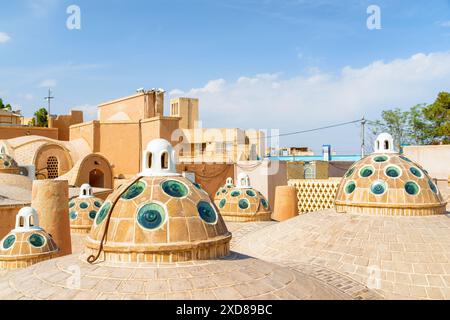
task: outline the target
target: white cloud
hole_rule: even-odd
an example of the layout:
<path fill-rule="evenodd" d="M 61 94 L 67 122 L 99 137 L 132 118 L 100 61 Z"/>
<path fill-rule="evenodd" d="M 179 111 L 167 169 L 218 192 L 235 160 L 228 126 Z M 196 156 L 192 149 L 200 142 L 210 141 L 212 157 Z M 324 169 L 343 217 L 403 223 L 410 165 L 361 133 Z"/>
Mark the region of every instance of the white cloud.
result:
<path fill-rule="evenodd" d="M 449 21 L 445 21 L 440 23 L 441 26 L 446 28 L 450 28 L 450 19 Z"/>
<path fill-rule="evenodd" d="M 241 77 L 237 81 L 227 82 L 222 79 L 209 81 L 203 88 L 196 88 L 180 93 L 185 96 L 200 98 L 201 115 L 206 127 L 219 126 L 231 126 L 266 128 L 278 128 L 283 132 L 314 128 L 314 127 L 359 119 L 364 115 L 370 119 L 379 118 L 381 111 L 390 108 L 408 108 L 418 103 L 432 102 L 439 91 L 449 90 L 450 76 L 450 52 L 417 54 L 405 59 L 398 59 L 388 62 L 376 61 L 362 68 L 344 67 L 338 75 L 328 73 L 312 68 L 308 74 L 285 78 L 278 74 L 269 74 Z M 327 142 L 323 136 L 316 144 Z M 305 146 L 310 142 L 300 142 Z"/>
<path fill-rule="evenodd" d="M 0 44 L 7 43 L 11 39 L 9 35 L 8 34 L 4 32 L 0 32 Z"/>
<path fill-rule="evenodd" d="M 57 85 L 57 81 L 54 79 L 45 79 L 47 80 L 43 80 L 39 85 L 40 88 L 52 88 L 56 86 Z"/>

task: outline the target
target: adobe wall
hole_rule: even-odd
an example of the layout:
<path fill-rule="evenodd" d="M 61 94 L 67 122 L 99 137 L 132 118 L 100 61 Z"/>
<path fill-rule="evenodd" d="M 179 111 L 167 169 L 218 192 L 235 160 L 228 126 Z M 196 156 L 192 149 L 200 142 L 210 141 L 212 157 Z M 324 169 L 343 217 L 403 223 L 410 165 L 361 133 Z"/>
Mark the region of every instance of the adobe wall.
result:
<path fill-rule="evenodd" d="M 151 93 L 149 94 L 139 94 L 124 98 L 104 103 L 98 106 L 99 121 L 138 121 L 156 116 L 155 109 L 156 95 Z"/>
<path fill-rule="evenodd" d="M 227 178 L 232 177 L 235 181 L 235 169 L 233 164 L 223 164 L 204 163 L 200 164 L 177 164 L 177 171 L 181 173 L 184 171 L 191 172 L 195 174 L 195 179 L 209 195 L 213 200 L 218 189 L 224 185 Z"/>
<path fill-rule="evenodd" d="M 53 139 L 57 141 L 59 136 L 57 128 L 43 128 L 39 127 L 19 126 L 0 126 L 0 140 L 12 139 L 18 137 L 32 135 L 41 136 Z"/>
<path fill-rule="evenodd" d="M 450 175 L 450 145 L 431 145 L 427 146 L 406 146 L 403 148 L 405 156 L 416 162 L 421 165 L 424 169 L 428 171 L 432 178 L 437 179 L 438 186 L 441 190 L 445 192 L 445 189 L 448 188 L 448 179 Z"/>
<path fill-rule="evenodd" d="M 70 115 L 60 115 L 55 118 L 49 118 L 49 128 L 57 128 L 59 133 L 58 138 L 63 141 L 70 141 L 70 126 L 73 125 L 83 123 L 83 111 L 72 110 Z"/>

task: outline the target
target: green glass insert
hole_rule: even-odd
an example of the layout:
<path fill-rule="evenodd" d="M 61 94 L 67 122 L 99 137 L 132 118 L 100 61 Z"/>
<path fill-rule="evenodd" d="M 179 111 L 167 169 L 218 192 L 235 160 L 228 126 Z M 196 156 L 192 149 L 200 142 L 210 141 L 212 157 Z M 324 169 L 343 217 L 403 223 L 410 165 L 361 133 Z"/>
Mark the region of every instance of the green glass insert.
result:
<path fill-rule="evenodd" d="M 226 199 L 222 199 L 219 204 L 219 208 L 222 208 L 220 209 L 224 208 L 225 204 L 226 206 Z"/>
<path fill-rule="evenodd" d="M 251 197 L 255 197 L 256 195 L 256 193 L 252 190 L 248 190 L 247 189 L 246 194 Z"/>
<path fill-rule="evenodd" d="M 4 167 L 9 167 L 10 165 L 11 164 L 7 161 L 4 161 L 3 163 Z"/>
<path fill-rule="evenodd" d="M 402 158 L 401 159 L 407 162 L 411 162 L 409 163 L 413 162 L 408 158 L 402 155 L 398 157 Z"/>
<path fill-rule="evenodd" d="M 98 213 L 96 217 L 96 224 L 98 225 L 102 223 L 105 218 L 106 218 L 112 206 L 110 202 L 108 202 L 104 204 L 103 205 Z"/>
<path fill-rule="evenodd" d="M 414 182 L 410 181 L 405 184 L 405 191 L 410 195 L 417 195 L 420 191 L 420 189 L 418 185 Z"/>
<path fill-rule="evenodd" d="M 436 194 L 438 193 L 438 191 L 436 185 L 430 180 L 428 180 L 428 183 L 431 190 Z"/>
<path fill-rule="evenodd" d="M 193 183 L 193 184 L 197 189 L 202 190 L 202 189 L 201 185 L 197 183 Z"/>
<path fill-rule="evenodd" d="M 44 237 L 38 234 L 33 234 L 29 237 L 29 241 L 32 246 L 39 248 L 45 245 L 45 241 Z"/>
<path fill-rule="evenodd" d="M 69 204 L 69 209 L 74 207 L 76 205 L 74 201 L 70 201 Z"/>
<path fill-rule="evenodd" d="M 269 206 L 267 201 L 265 200 L 267 199 L 261 199 L 261 204 L 267 209 Z"/>
<path fill-rule="evenodd" d="M 349 177 L 354 173 L 355 169 L 354 167 L 352 168 L 346 173 L 346 177 Z"/>
<path fill-rule="evenodd" d="M 392 166 L 390 166 L 386 168 L 385 172 L 388 177 L 395 178 L 399 177 L 401 174 L 401 172 L 399 168 Z"/>
<path fill-rule="evenodd" d="M 161 205 L 154 203 L 144 205 L 138 212 L 137 215 L 137 221 L 142 227 L 146 229 L 153 230 L 157 229 L 162 226 L 166 219 L 166 214 L 164 209 Z"/>
<path fill-rule="evenodd" d="M 374 173 L 374 168 L 372 167 L 363 167 L 365 168 L 361 169 L 360 173 L 361 177 L 367 178 L 373 175 Z"/>
<path fill-rule="evenodd" d="M 78 213 L 75 211 L 71 211 L 69 215 L 70 219 L 72 220 L 76 220 L 78 216 Z"/>
<path fill-rule="evenodd" d="M 239 208 L 244 209 L 242 210 L 248 209 L 250 205 L 248 201 L 249 200 L 243 199 L 242 198 L 239 202 Z"/>
<path fill-rule="evenodd" d="M 3 248 L 6 250 L 11 248 L 15 242 L 16 240 L 16 236 L 14 235 L 10 235 L 6 237 L 3 242 Z"/>
<path fill-rule="evenodd" d="M 225 189 L 223 189 L 220 191 L 224 194 L 227 193 L 227 189 L 223 188 Z"/>
<path fill-rule="evenodd" d="M 143 193 L 145 189 L 146 185 L 144 182 L 138 181 L 129 187 L 127 191 L 123 194 L 121 198 L 125 200 L 131 200 L 137 197 Z"/>
<path fill-rule="evenodd" d="M 165 181 L 162 185 L 162 188 L 166 194 L 167 194 L 172 197 L 178 198 L 182 198 L 188 195 L 188 189 L 185 185 L 178 181 L 174 180 L 167 180 L 169 181 Z"/>
<path fill-rule="evenodd" d="M 415 176 L 419 178 L 422 178 L 423 177 L 423 173 L 417 168 L 415 167 L 411 167 L 410 170 L 411 173 Z"/>
<path fill-rule="evenodd" d="M 89 218 L 93 220 L 94 220 L 97 214 L 97 211 L 93 210 L 89 212 Z"/>
<path fill-rule="evenodd" d="M 385 162 L 389 159 L 388 158 L 387 156 L 377 156 L 373 158 L 374 161 L 379 163 L 384 162 Z"/>
<path fill-rule="evenodd" d="M 387 188 L 385 183 L 381 181 L 376 181 L 378 182 L 373 183 L 371 187 L 371 192 L 376 195 L 381 195 L 385 193 Z"/>
<path fill-rule="evenodd" d="M 83 203 L 80 203 L 80 208 L 83 209 L 87 209 L 89 206 L 89 204 L 85 202 L 81 202 Z"/>
<path fill-rule="evenodd" d="M 95 201 L 94 204 L 95 207 L 100 208 L 101 208 L 101 207 L 103 203 L 100 201 Z"/>
<path fill-rule="evenodd" d="M 352 194 L 355 191 L 356 187 L 356 183 L 353 181 L 349 181 L 351 182 L 348 182 L 345 188 L 345 192 L 348 194 Z"/>
<path fill-rule="evenodd" d="M 204 221 L 209 224 L 213 224 L 217 222 L 217 215 L 215 211 L 212 206 L 208 203 L 204 201 L 201 201 L 197 206 L 198 211 L 201 219 Z"/>
<path fill-rule="evenodd" d="M 236 190 L 237 191 L 233 191 L 231 194 L 232 197 L 239 197 L 241 194 L 241 192 Z"/>

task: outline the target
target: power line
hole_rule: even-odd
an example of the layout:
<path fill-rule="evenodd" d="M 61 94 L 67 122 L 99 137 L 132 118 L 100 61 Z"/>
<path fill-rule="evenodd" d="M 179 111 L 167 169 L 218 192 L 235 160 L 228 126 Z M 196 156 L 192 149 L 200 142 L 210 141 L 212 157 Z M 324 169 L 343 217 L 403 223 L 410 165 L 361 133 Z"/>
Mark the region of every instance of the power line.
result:
<path fill-rule="evenodd" d="M 307 130 L 293 132 L 270 136 L 266 137 L 267 138 L 272 138 L 289 136 L 306 133 L 327 129 L 344 126 L 347 125 L 356 123 L 360 123 L 364 120 L 360 119 L 359 119 L 357 120 L 351 121 L 343 123 L 316 128 Z"/>

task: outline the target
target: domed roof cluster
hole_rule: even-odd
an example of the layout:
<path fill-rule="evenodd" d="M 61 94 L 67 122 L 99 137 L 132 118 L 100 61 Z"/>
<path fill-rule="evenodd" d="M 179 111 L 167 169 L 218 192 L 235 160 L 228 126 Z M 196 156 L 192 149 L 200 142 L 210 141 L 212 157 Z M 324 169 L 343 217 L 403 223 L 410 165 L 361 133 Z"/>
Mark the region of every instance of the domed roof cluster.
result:
<path fill-rule="evenodd" d="M 252 221 L 271 221 L 271 212 L 268 201 L 265 198 L 260 192 L 251 187 L 250 180 L 247 174 L 241 173 L 238 177 L 238 182 L 237 186 L 234 185 L 232 178 L 228 178 L 226 184 L 217 191 L 214 201 L 225 221 L 247 222 Z"/>
<path fill-rule="evenodd" d="M 6 154 L 2 153 L 0 155 L 0 173 L 15 174 L 19 174 L 20 170 L 18 165 L 16 161 L 10 156 Z"/>
<path fill-rule="evenodd" d="M 371 155 L 364 158 L 353 165 L 344 176 L 338 190 L 335 203 L 337 212 L 370 213 L 384 215 L 429 215 L 445 213 L 446 204 L 436 185 L 429 176 L 426 170 L 406 157 L 395 152 L 393 146 L 393 138 L 388 134 L 381 134 L 375 142 L 375 152 Z"/>
<path fill-rule="evenodd" d="M 33 264 L 56 257 L 59 249 L 51 236 L 40 227 L 37 213 L 34 209 L 27 207 L 20 210 L 16 218 L 16 227 L 0 241 L 0 269 L 14 269 L 25 268 Z"/>
<path fill-rule="evenodd" d="M 89 233 L 98 211 L 103 204 L 103 200 L 95 197 L 93 195 L 92 187 L 88 184 L 81 185 L 79 197 L 76 198 L 69 201 L 69 210 L 70 228 L 73 233 Z"/>
<path fill-rule="evenodd" d="M 229 255 L 229 244 L 231 237 L 220 214 L 206 192 L 197 185 L 175 172 L 174 150 L 166 140 L 158 139 L 150 142 L 144 154 L 142 172 L 129 183 L 122 185 L 109 196 L 97 214 L 90 234 L 87 239 L 86 246 L 86 252 L 91 255 L 87 261 L 93 262 L 98 258 L 112 262 L 170 262 L 212 259 Z"/>

